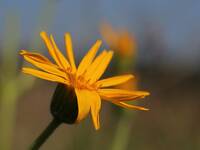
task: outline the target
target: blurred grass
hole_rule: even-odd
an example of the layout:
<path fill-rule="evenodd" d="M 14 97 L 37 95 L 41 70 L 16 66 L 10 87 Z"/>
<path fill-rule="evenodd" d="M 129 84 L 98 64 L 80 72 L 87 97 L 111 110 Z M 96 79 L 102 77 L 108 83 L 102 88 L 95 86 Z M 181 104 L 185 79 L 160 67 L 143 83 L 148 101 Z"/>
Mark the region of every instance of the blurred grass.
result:
<path fill-rule="evenodd" d="M 5 150 L 11 150 L 12 148 L 14 130 L 16 118 L 16 108 L 18 101 L 19 96 L 28 90 L 33 84 L 33 78 L 24 77 L 19 70 L 19 51 L 21 44 L 20 37 L 22 32 L 20 27 L 21 27 L 19 15 L 16 11 L 12 11 L 7 14 L 6 19 L 4 26 L 4 30 L 3 41 L 1 47 L 2 54 L 1 58 L 2 62 L 1 66 L 2 72 L 0 78 L 1 83 L 0 90 L 0 123 L 1 121 L 0 128 L 0 149 Z M 33 39 L 30 43 L 30 47 L 34 46 L 37 47 L 41 47 L 39 39 L 39 31 L 37 31 L 42 29 L 40 28 L 46 29 L 52 24 L 54 11 L 55 11 L 55 5 L 53 4 L 47 5 L 48 1 L 45 1 L 44 6 L 48 6 L 41 9 L 41 15 L 38 19 L 38 25 L 35 30 Z"/>
<path fill-rule="evenodd" d="M 132 74 L 135 69 L 135 65 L 137 54 L 137 44 L 134 36 L 126 29 L 115 29 L 109 24 L 104 22 L 100 27 L 100 32 L 103 38 L 108 45 L 110 49 L 114 50 L 115 54 L 114 60 L 113 61 L 115 62 L 113 66 L 113 74 Z M 114 135 L 111 141 L 110 148 L 112 150 L 122 150 L 127 149 L 130 138 L 130 134 L 131 128 L 130 120 L 134 120 L 136 112 L 130 110 L 128 111 L 121 109 L 123 110 L 118 110 L 118 112 L 113 112 L 113 115 L 115 115 L 117 119 L 116 128 L 114 131 Z M 133 90 L 137 90 L 138 88 L 137 81 L 138 83 L 136 76 L 135 78 L 122 85 L 119 86 L 120 89 Z M 116 105 L 111 108 L 116 109 Z M 133 103 L 137 105 L 137 102 Z"/>
<path fill-rule="evenodd" d="M 130 127 L 129 136 L 126 147 L 127 150 L 137 149 L 146 150 L 153 150 L 157 149 L 168 150 L 168 149 L 175 150 L 199 150 L 200 137 L 199 135 L 200 131 L 199 126 L 200 122 L 199 115 L 200 112 L 199 107 L 199 87 L 200 89 L 199 80 L 199 74 L 182 79 L 182 72 L 171 72 L 166 75 L 156 72 L 153 74 L 143 70 L 138 71 L 142 79 L 141 88 L 146 89 L 150 89 L 152 96 L 140 101 L 140 104 L 147 106 L 151 110 L 148 112 L 143 112 L 139 111 L 135 112 L 127 110 L 130 115 L 135 115 L 133 119 L 128 119 L 128 126 Z M 64 125 L 59 128 L 42 148 L 43 150 L 58 149 L 63 150 L 68 149 L 77 150 L 83 147 L 83 149 L 96 150 L 102 150 L 100 149 L 110 150 L 112 145 L 118 126 L 119 117 L 111 111 L 118 111 L 120 108 L 111 109 L 111 104 L 104 102 L 102 103 L 101 118 L 101 128 L 97 133 L 93 128 L 90 118 L 84 120 L 81 124 L 73 125 Z M 26 147 L 42 130 L 51 119 L 49 112 L 49 106 L 51 95 L 56 85 L 45 82 L 41 82 L 38 81 L 34 87 L 22 97 L 18 106 L 17 117 L 17 122 L 14 143 L 15 148 L 21 150 L 26 149 Z M 118 145 L 122 146 L 124 132 L 121 136 L 122 141 L 119 140 Z M 120 127 L 122 132 L 128 127 L 124 125 Z"/>
<path fill-rule="evenodd" d="M 11 13 L 7 15 L 6 22 L 5 21 L 4 39 L 2 47 L 2 66 L 1 66 L 3 71 L 1 77 L 1 91 L 0 120 L 1 118 L 0 131 L 1 135 L 0 136 L 0 149 L 4 149 L 7 150 L 11 149 L 11 142 L 13 130 L 13 128 L 15 124 L 15 113 L 16 99 L 18 95 L 17 87 L 18 85 L 16 80 L 17 70 L 17 52 L 15 49 L 19 47 L 20 41 L 19 43 L 20 36 L 19 38 L 20 32 L 20 25 L 18 16 L 15 15 Z"/>

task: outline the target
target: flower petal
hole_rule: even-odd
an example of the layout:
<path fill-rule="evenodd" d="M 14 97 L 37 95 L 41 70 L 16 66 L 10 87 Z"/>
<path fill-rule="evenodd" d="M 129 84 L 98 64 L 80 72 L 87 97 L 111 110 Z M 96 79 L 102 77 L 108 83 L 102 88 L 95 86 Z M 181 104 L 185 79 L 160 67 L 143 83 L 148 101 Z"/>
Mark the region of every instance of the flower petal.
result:
<path fill-rule="evenodd" d="M 96 58 L 93 62 L 87 69 L 85 75 L 85 77 L 88 81 L 90 79 L 96 68 L 106 55 L 107 53 L 107 51 L 103 50 L 105 51 L 101 52 L 101 54 L 96 57 Z"/>
<path fill-rule="evenodd" d="M 88 90 L 75 88 L 75 92 L 77 96 L 78 107 L 78 111 L 77 122 L 79 122 L 85 118 L 88 114 L 90 110 L 91 104 L 90 94 Z"/>
<path fill-rule="evenodd" d="M 67 33 L 66 32 L 65 37 L 66 50 L 69 61 L 71 65 L 72 71 L 75 72 L 76 70 L 75 60 L 74 57 L 73 50 L 71 37 L 69 33 Z"/>
<path fill-rule="evenodd" d="M 117 97 L 118 98 L 114 97 L 116 98 L 112 97 L 108 97 L 102 96 L 101 95 L 102 99 L 107 100 L 113 102 L 117 102 L 130 101 L 136 100 L 140 98 L 144 98 L 144 96 L 138 96 L 134 95 L 136 96 L 131 96 Z"/>
<path fill-rule="evenodd" d="M 43 56 L 38 54 L 34 54 L 23 51 L 22 50 L 21 54 L 27 62 L 29 62 L 40 69 L 41 69 L 49 73 L 62 77 L 68 79 L 67 74 L 59 69 L 58 66 L 55 65 L 50 62 L 47 58 Z"/>
<path fill-rule="evenodd" d="M 38 53 L 32 53 L 28 52 L 25 50 L 21 50 L 20 53 L 22 56 L 26 56 L 34 60 L 35 61 L 42 63 L 49 64 L 50 65 L 54 65 L 49 59 Z"/>
<path fill-rule="evenodd" d="M 59 67 L 63 68 L 63 67 L 59 58 L 51 41 L 48 36 L 46 32 L 44 32 L 44 31 L 40 33 L 40 35 L 44 41 L 46 45 L 50 55 L 51 55 L 54 60 L 55 60 L 56 64 L 58 64 Z"/>
<path fill-rule="evenodd" d="M 123 83 L 133 78 L 134 76 L 130 74 L 125 75 L 117 76 L 101 80 L 97 81 L 97 86 L 102 87 L 108 87 L 118 85 Z"/>
<path fill-rule="evenodd" d="M 22 68 L 22 72 L 28 74 L 35 76 L 39 78 L 44 79 L 50 81 L 57 82 L 69 85 L 69 81 L 63 78 L 52 74 L 37 70 L 30 68 L 24 68 L 26 67 Z"/>
<path fill-rule="evenodd" d="M 97 131 L 100 127 L 99 114 L 101 107 L 101 101 L 100 97 L 97 92 L 93 91 L 90 92 L 91 108 L 91 114 L 94 126 Z"/>
<path fill-rule="evenodd" d="M 89 83 L 92 84 L 98 80 L 102 75 L 105 71 L 109 64 L 111 60 L 113 55 L 113 51 L 109 51 L 106 56 L 105 56 L 101 62 L 99 62 L 99 64 L 96 68 L 93 74 L 90 79 Z"/>
<path fill-rule="evenodd" d="M 139 96 L 148 96 L 149 94 L 149 92 L 141 91 L 131 91 L 119 89 L 100 89 L 97 91 L 101 94 L 100 95 L 111 97 L 116 97 L 131 96 L 136 96 L 134 95 Z"/>
<path fill-rule="evenodd" d="M 52 35 L 50 35 L 50 38 L 54 48 L 55 52 L 56 55 L 59 60 L 60 64 L 63 68 L 67 69 L 71 68 L 69 63 L 62 53 L 60 51 L 56 44 L 54 39 Z"/>
<path fill-rule="evenodd" d="M 135 109 L 139 110 L 148 111 L 149 109 L 142 107 L 129 104 L 122 102 L 111 102 L 114 103 L 116 105 L 120 106 L 127 109 L 134 109 L 135 111 Z"/>
<path fill-rule="evenodd" d="M 119 101 L 128 101 L 140 98 L 144 98 L 146 96 L 150 94 L 148 92 L 140 91 L 130 91 L 118 89 L 99 89 L 98 91 L 100 96 L 104 99 L 107 100 L 114 102 Z"/>
<path fill-rule="evenodd" d="M 92 62 L 100 46 L 102 42 L 99 40 L 97 40 L 97 41 L 88 52 L 82 60 L 78 67 L 77 74 L 78 76 L 84 73 L 85 71 Z"/>

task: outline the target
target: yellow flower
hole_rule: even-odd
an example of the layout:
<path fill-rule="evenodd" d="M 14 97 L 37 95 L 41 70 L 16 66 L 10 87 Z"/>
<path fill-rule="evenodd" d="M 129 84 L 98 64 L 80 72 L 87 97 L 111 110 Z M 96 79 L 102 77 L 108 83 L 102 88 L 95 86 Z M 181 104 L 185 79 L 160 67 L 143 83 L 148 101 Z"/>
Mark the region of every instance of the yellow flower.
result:
<path fill-rule="evenodd" d="M 110 47 L 121 55 L 124 56 L 129 56 L 135 55 L 137 47 L 137 45 L 134 36 L 130 34 L 131 33 L 126 30 L 116 30 L 112 28 L 112 26 L 106 23 L 103 23 L 100 28 L 101 35 L 102 35 L 106 42 Z"/>
<path fill-rule="evenodd" d="M 77 98 L 78 108 L 78 114 L 75 122 L 79 122 L 87 116 L 90 111 L 95 129 L 99 129 L 100 125 L 99 120 L 99 114 L 101 106 L 101 98 L 112 103 L 120 106 L 126 108 L 144 110 L 148 110 L 148 109 L 141 107 L 128 104 L 126 101 L 134 100 L 138 98 L 142 98 L 150 94 L 148 92 L 138 91 L 130 91 L 118 89 L 112 87 L 123 83 L 134 77 L 130 74 L 112 77 L 110 78 L 99 80 L 109 64 L 113 55 L 113 51 L 107 51 L 105 50 L 102 52 L 95 58 L 95 56 L 101 44 L 101 40 L 97 40 L 95 44 L 91 48 L 81 61 L 78 67 L 76 67 L 73 51 L 72 43 L 71 39 L 70 34 L 66 33 L 65 36 L 66 52 L 68 57 L 66 59 L 65 57 L 58 48 L 56 44 L 52 35 L 48 36 L 44 31 L 40 34 L 46 45 L 50 54 L 55 62 L 54 64 L 47 58 L 37 53 L 32 53 L 22 50 L 20 54 L 24 57 L 24 59 L 35 66 L 40 70 L 25 67 L 21 70 L 25 73 L 47 80 L 55 82 L 60 83 L 64 85 L 75 92 Z"/>

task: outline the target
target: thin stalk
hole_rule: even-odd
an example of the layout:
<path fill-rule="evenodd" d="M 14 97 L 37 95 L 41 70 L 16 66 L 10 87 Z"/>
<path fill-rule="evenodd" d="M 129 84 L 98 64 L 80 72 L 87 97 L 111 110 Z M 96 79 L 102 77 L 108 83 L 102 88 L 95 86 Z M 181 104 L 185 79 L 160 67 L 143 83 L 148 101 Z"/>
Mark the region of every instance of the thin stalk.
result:
<path fill-rule="evenodd" d="M 112 145 L 111 150 L 122 150 L 127 149 L 127 148 L 131 134 L 131 128 L 132 124 L 130 122 L 131 119 L 134 119 L 134 115 L 129 113 L 125 111 L 123 111 L 120 118 L 118 125 L 117 126 L 117 130 L 116 128 L 114 139 Z"/>
<path fill-rule="evenodd" d="M 30 147 L 30 150 L 38 150 L 45 142 L 55 130 L 61 123 L 59 120 L 55 119 L 53 119 L 46 128 L 40 135 L 32 144 Z"/>
<path fill-rule="evenodd" d="M 131 129 L 132 125 L 130 122 L 131 119 L 133 121 L 135 118 L 135 113 L 134 115 L 132 111 L 131 113 L 124 110 L 122 110 L 122 111 L 119 116 L 120 116 L 119 122 L 118 122 L 113 141 L 111 146 L 111 150 L 122 150 L 127 149 L 128 144 L 131 136 Z M 119 54 L 116 61 L 117 61 L 116 66 L 117 72 L 120 73 L 130 72 L 133 67 L 135 66 L 135 55 L 127 56 L 123 57 Z M 137 89 L 137 84 L 135 83 L 133 84 L 131 84 L 127 85 L 126 89 Z"/>

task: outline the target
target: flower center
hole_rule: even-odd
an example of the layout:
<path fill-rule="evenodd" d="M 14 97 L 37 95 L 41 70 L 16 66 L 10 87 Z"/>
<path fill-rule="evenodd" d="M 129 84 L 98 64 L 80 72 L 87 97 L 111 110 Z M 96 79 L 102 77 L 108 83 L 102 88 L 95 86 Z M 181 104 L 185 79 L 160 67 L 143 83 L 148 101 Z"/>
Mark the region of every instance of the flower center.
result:
<path fill-rule="evenodd" d="M 93 90 L 97 90 L 98 87 L 97 87 L 95 83 L 94 84 L 90 84 L 89 85 L 88 80 L 85 79 L 83 75 L 77 76 L 75 75 L 77 74 L 74 74 L 70 73 L 69 76 L 71 86 L 75 87 L 73 88 L 84 89 Z"/>

